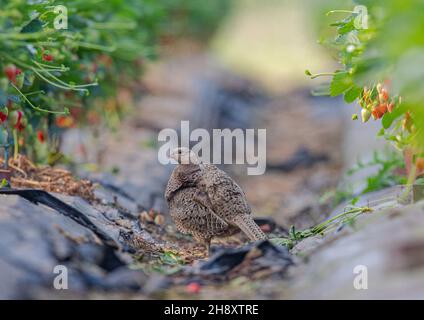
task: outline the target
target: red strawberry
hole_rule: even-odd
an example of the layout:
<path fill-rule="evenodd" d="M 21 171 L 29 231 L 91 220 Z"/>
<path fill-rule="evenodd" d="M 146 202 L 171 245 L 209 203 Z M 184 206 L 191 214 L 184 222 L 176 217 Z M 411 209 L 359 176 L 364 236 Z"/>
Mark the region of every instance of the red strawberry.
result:
<path fill-rule="evenodd" d="M 410 174 L 413 167 L 414 161 L 414 156 L 417 154 L 410 148 L 408 148 L 404 150 L 405 167 L 408 175 Z M 424 174 L 424 158 L 419 157 L 415 159 L 415 175 L 416 177 L 421 175 Z"/>
<path fill-rule="evenodd" d="M 43 54 L 42 57 L 43 60 L 49 62 L 53 61 L 53 56 L 50 54 Z"/>
<path fill-rule="evenodd" d="M 378 107 L 380 112 L 384 115 L 386 112 L 387 114 L 388 108 L 387 103 L 383 103 L 385 104 L 380 104 Z"/>
<path fill-rule="evenodd" d="M 0 112 L 0 124 L 7 120 L 7 116 L 8 118 L 7 114 L 6 114 L 2 112 Z"/>
<path fill-rule="evenodd" d="M 379 119 L 379 114 L 377 110 L 375 109 L 373 109 L 371 113 L 373 118 L 375 119 L 373 120 Z"/>
<path fill-rule="evenodd" d="M 262 231 L 267 232 L 271 232 L 271 226 L 268 224 L 263 224 L 265 225 L 261 225 L 260 228 Z"/>
<path fill-rule="evenodd" d="M 374 118 L 375 119 L 379 119 L 383 117 L 383 116 L 387 111 L 387 104 L 381 104 L 377 106 L 372 110 L 372 114 Z"/>
<path fill-rule="evenodd" d="M 384 88 L 382 88 L 380 94 L 379 93 L 379 98 L 381 102 L 386 102 L 389 98 L 388 91 Z"/>
<path fill-rule="evenodd" d="M 376 109 L 372 110 L 372 115 L 374 119 L 378 119 L 382 118 L 383 115 L 378 108 L 374 108 Z"/>
<path fill-rule="evenodd" d="M 10 82 L 14 83 L 15 85 L 16 81 L 16 76 L 20 75 L 22 72 L 22 70 L 16 67 L 16 66 L 12 64 L 7 66 L 6 67 L 4 70 L 5 73 Z"/>
<path fill-rule="evenodd" d="M 57 126 L 60 128 L 62 128 L 66 127 L 66 117 L 64 116 L 58 116 L 55 121 Z"/>
<path fill-rule="evenodd" d="M 55 121 L 57 126 L 57 127 L 62 128 L 69 128 L 74 126 L 75 124 L 74 118 L 70 116 L 58 116 Z"/>
<path fill-rule="evenodd" d="M 37 138 L 39 142 L 43 143 L 45 142 L 45 138 L 44 134 L 40 129 L 37 133 Z"/>
<path fill-rule="evenodd" d="M 15 65 L 8 65 L 4 70 L 5 73 L 8 79 L 13 83 L 17 82 L 16 81 L 16 69 Z"/>
<path fill-rule="evenodd" d="M 186 291 L 189 293 L 194 294 L 198 294 L 200 292 L 201 288 L 200 284 L 196 282 L 190 282 L 186 287 Z"/>
<path fill-rule="evenodd" d="M 14 126 L 18 131 L 22 131 L 25 127 L 22 122 L 23 115 L 22 111 L 18 110 L 17 113 L 17 120 Z"/>

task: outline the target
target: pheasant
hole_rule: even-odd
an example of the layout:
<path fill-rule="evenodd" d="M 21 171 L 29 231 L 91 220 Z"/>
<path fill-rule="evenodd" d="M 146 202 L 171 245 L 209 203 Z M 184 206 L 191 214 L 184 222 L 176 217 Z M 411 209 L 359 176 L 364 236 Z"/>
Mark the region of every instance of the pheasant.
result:
<path fill-rule="evenodd" d="M 170 157 L 176 160 L 179 164 L 172 173 L 165 192 L 165 197 L 168 203 L 171 216 L 174 220 L 178 229 L 185 233 L 191 233 L 196 240 L 204 243 L 209 251 L 211 238 L 216 237 L 224 237 L 232 235 L 241 230 L 253 241 L 267 238 L 251 216 L 251 210 L 244 193 L 234 180 L 223 171 L 211 164 L 202 164 L 196 155 L 187 148 L 177 148 L 172 151 Z"/>

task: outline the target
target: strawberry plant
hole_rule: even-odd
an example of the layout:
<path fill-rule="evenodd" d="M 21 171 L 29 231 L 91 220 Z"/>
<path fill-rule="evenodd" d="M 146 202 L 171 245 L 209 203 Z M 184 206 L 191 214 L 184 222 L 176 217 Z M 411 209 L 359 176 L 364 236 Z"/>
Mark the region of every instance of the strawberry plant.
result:
<path fill-rule="evenodd" d="M 120 88 L 132 87 L 134 81 L 138 80 L 146 62 L 156 56 L 156 46 L 162 36 L 167 34 L 170 20 L 182 30 L 195 29 L 198 22 L 197 17 L 206 16 L 210 18 L 209 30 L 218 21 L 225 7 L 205 5 L 193 0 L 160 1 L 154 0 L 102 0 L 94 1 L 72 0 L 65 1 L 51 0 L 30 1 L 16 0 L 0 0 L 0 146 L 9 143 L 14 146 L 15 157 L 20 152 L 24 152 L 35 160 L 46 163 L 52 146 L 51 140 L 58 141 L 53 135 L 59 135 L 64 129 L 85 125 L 95 126 L 103 122 L 109 125 L 115 125 L 122 117 L 129 99 L 121 99 Z M 178 12 L 190 13 L 190 17 L 185 16 L 179 17 Z"/>
<path fill-rule="evenodd" d="M 315 93 L 317 94 L 342 95 L 347 103 L 357 102 L 359 111 L 352 115 L 352 120 L 361 119 L 364 123 L 372 120 L 382 122 L 379 136 L 383 137 L 402 153 L 411 182 L 418 176 L 424 173 L 424 72 L 421 67 L 424 61 L 424 4 L 421 0 L 357 0 L 352 8 L 328 12 L 331 17 L 340 16 L 332 24 L 336 31 L 335 38 L 323 42 L 335 53 L 341 68 L 331 73 L 312 74 L 309 70 L 305 73 L 312 78 L 330 76 L 329 84 Z"/>
<path fill-rule="evenodd" d="M 48 152 L 47 143 L 49 129 L 53 126 L 64 128 L 72 127 L 77 123 L 83 123 L 89 114 L 111 112 L 118 110 L 118 105 L 106 110 L 100 107 L 106 100 L 115 95 L 118 85 L 136 76 L 140 69 L 142 59 L 152 58 L 158 24 L 163 14 L 163 8 L 153 0 L 134 1 L 103 1 L 91 2 L 75 0 L 66 2 L 65 10 L 58 11 L 62 2 L 53 0 L 31 2 L 16 0 L 0 0 L 2 11 L 0 15 L 0 145 L 12 140 L 16 156 L 20 147 L 39 160 L 45 160 Z M 65 28 L 57 28 L 57 19 L 66 19 Z"/>

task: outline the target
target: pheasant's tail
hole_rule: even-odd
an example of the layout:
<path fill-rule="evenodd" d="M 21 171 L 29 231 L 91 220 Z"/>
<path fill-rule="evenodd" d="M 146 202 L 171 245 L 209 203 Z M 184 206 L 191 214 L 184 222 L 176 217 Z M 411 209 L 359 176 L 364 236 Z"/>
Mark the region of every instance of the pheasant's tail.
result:
<path fill-rule="evenodd" d="M 268 239 L 266 235 L 255 222 L 250 215 L 239 215 L 235 217 L 234 217 L 232 221 L 235 225 L 236 225 L 248 236 L 250 240 L 255 241 L 266 239 Z"/>

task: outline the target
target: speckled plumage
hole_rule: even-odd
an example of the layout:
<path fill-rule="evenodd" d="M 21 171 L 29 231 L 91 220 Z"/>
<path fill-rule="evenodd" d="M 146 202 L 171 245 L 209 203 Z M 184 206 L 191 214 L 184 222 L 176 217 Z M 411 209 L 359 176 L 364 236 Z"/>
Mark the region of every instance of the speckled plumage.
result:
<path fill-rule="evenodd" d="M 197 201 L 199 193 L 199 189 L 193 185 L 192 187 L 190 181 L 199 179 L 201 172 L 199 167 L 195 165 L 179 165 L 173 171 L 169 180 L 165 193 L 165 197 L 169 206 L 170 214 L 178 230 L 183 233 L 192 235 L 195 240 L 204 244 L 209 248 L 210 242 L 213 237 L 225 237 L 233 235 L 239 231 L 239 229 L 230 225 L 216 215 L 207 207 Z"/>
<path fill-rule="evenodd" d="M 233 235 L 240 229 L 252 240 L 266 239 L 265 235 L 252 218 L 250 209 L 243 191 L 225 172 L 210 164 L 180 164 L 174 170 L 169 180 L 165 194 L 172 217 L 178 229 L 182 232 L 192 234 L 195 239 L 204 243 L 209 247 L 210 240 L 214 237 L 221 237 Z"/>
<path fill-rule="evenodd" d="M 239 227 L 250 239 L 255 241 L 268 238 L 254 221 L 251 214 L 251 209 L 244 193 L 240 186 L 229 176 L 223 171 L 211 164 L 205 164 L 201 170 L 202 173 L 196 181 L 196 185 L 200 191 L 207 195 L 207 199 L 206 204 L 220 217 L 229 224 Z"/>
<path fill-rule="evenodd" d="M 171 216 L 174 221 L 177 228 L 180 232 L 187 234 L 191 234 L 195 240 L 209 246 L 211 239 L 215 237 L 225 237 L 230 236 L 238 232 L 238 228 L 229 225 L 210 211 L 211 210 L 194 200 L 197 189 L 194 187 L 189 187 L 178 190 L 169 202 L 169 207 Z"/>

